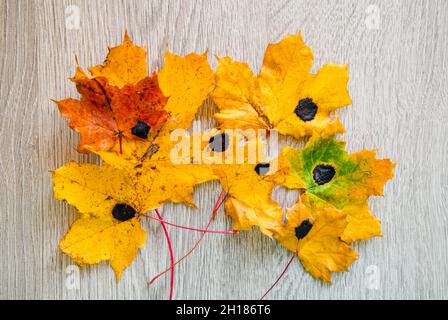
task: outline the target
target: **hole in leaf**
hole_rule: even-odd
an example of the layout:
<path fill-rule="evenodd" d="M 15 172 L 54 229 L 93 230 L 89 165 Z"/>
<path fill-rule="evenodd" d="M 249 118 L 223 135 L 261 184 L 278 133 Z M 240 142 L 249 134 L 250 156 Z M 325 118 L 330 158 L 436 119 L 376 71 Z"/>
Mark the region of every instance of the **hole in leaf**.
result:
<path fill-rule="evenodd" d="M 256 165 L 254 170 L 255 170 L 258 175 L 263 175 L 267 173 L 269 171 L 270 165 L 269 163 L 260 163 Z"/>
<path fill-rule="evenodd" d="M 209 141 L 209 146 L 212 151 L 219 152 L 223 152 L 228 149 L 229 143 L 229 138 L 228 134 L 224 133 L 221 133 L 210 138 Z"/>
<path fill-rule="evenodd" d="M 300 197 L 301 190 L 297 189 L 289 189 L 283 186 L 279 185 L 278 185 L 274 187 L 274 188 L 271 195 L 272 199 L 278 203 L 281 206 L 283 214 L 282 218 L 285 223 L 287 221 L 286 216 L 287 209 L 291 208 L 299 201 Z"/>

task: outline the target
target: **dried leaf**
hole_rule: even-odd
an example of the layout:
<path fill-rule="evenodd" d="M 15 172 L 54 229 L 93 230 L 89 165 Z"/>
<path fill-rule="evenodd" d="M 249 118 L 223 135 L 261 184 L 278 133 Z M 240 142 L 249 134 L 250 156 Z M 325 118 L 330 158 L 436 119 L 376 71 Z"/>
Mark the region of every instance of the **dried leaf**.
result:
<path fill-rule="evenodd" d="M 70 119 L 69 126 L 81 134 L 81 138 L 78 147 L 78 152 L 107 151 L 114 148 L 123 154 L 123 148 L 129 153 L 136 149 L 147 149 L 147 143 L 151 142 L 160 128 L 169 118 L 169 113 L 164 109 L 167 99 L 160 90 L 156 73 L 148 77 L 145 50 L 134 45 L 126 33 L 124 41 L 120 46 L 111 49 L 103 66 L 89 67 L 92 77 L 90 77 L 77 65 L 75 76 L 70 79 L 75 83 L 81 99 L 66 99 L 56 102 L 61 113 L 65 117 Z M 128 144 L 134 148 L 122 147 Z"/>
<path fill-rule="evenodd" d="M 313 133 L 328 134 L 340 133 L 344 131 L 343 127 L 337 116 L 331 117 L 331 113 L 338 109 L 352 103 L 347 90 L 348 74 L 347 66 L 328 64 L 321 68 L 317 74 L 309 73 L 312 63 L 313 57 L 311 49 L 304 44 L 300 34 L 292 36 L 287 36 L 278 43 L 269 45 L 266 51 L 261 72 L 257 78 L 246 64 L 234 61 L 228 57 L 218 59 L 219 63 L 217 71 L 217 84 L 212 96 L 221 111 L 213 116 L 218 121 L 221 128 L 260 128 L 269 130 L 274 129 L 283 134 L 299 138 L 312 135 Z"/>
<path fill-rule="evenodd" d="M 282 230 L 278 233 L 275 236 L 281 245 L 296 253 L 304 268 L 314 277 L 322 280 L 326 282 L 331 282 L 331 272 L 348 271 L 348 267 L 356 260 L 358 255 L 349 245 L 340 239 L 347 225 L 347 214 L 342 211 L 332 208 L 319 209 L 314 211 L 300 202 L 287 212 L 287 222 Z"/>
<path fill-rule="evenodd" d="M 337 140 L 332 137 L 322 137 L 316 136 L 311 138 L 304 148 L 299 150 L 288 147 L 284 148 L 282 154 L 290 161 L 291 169 L 285 183 L 286 187 L 304 189 L 301 199 L 306 205 L 316 209 L 332 207 L 343 210 L 348 216 L 348 225 L 341 239 L 350 242 L 368 239 L 372 237 L 381 235 L 379 221 L 369 212 L 367 200 L 370 195 L 383 195 L 383 185 L 393 177 L 393 170 L 394 166 L 389 159 L 379 160 L 375 158 L 375 151 L 363 151 L 349 155 L 345 150 L 345 142 Z"/>
<path fill-rule="evenodd" d="M 144 245 L 145 235 L 139 224 L 139 215 L 159 207 L 162 203 L 169 201 L 194 205 L 192 198 L 194 185 L 215 178 L 210 169 L 192 165 L 188 166 L 174 166 L 169 162 L 149 163 L 133 168 L 122 158 L 109 152 L 107 156 L 107 161 L 116 165 L 106 163 L 102 166 L 91 164 L 78 164 L 73 161 L 53 172 L 54 195 L 57 199 L 66 201 L 77 208 L 81 216 L 72 226 L 66 236 L 61 240 L 60 247 L 62 251 L 72 257 L 75 262 L 82 265 L 95 263 L 105 260 L 110 260 L 118 280 L 122 272 L 134 259 L 138 249 Z M 119 204 L 132 207 L 135 215 L 122 221 L 114 217 L 113 213 Z M 127 163 L 125 168 L 119 164 Z"/>
<path fill-rule="evenodd" d="M 105 151 L 112 149 L 117 143 L 121 143 L 118 148 L 123 149 L 123 138 L 134 140 L 150 140 L 158 131 L 160 126 L 167 120 L 169 115 L 164 109 L 167 100 L 158 87 L 157 75 L 144 78 L 135 85 L 126 85 L 121 89 L 109 84 L 105 78 L 90 78 L 77 76 L 75 81 L 78 91 L 81 95 L 81 99 L 65 99 L 57 102 L 61 114 L 70 119 L 69 126 L 81 134 L 81 138 L 78 148 L 79 152 L 91 152 L 92 150 Z"/>
<path fill-rule="evenodd" d="M 259 227 L 261 232 L 271 237 L 282 225 L 282 208 L 271 197 L 273 188 L 284 180 L 287 173 L 287 167 L 286 160 L 281 157 L 270 161 L 264 158 L 265 145 L 263 141 L 255 137 L 247 141 L 244 147 L 239 150 L 245 153 L 242 157 L 239 157 L 236 149 L 244 137 L 235 133 L 235 136 L 229 137 L 228 147 L 212 151 L 212 157 L 221 157 L 219 162 L 215 159 L 212 165 L 213 171 L 220 181 L 223 190 L 226 194 L 225 208 L 227 215 L 231 216 L 233 220 L 233 230 L 248 230 L 255 226 Z M 259 157 L 251 159 L 248 158 L 250 153 L 252 155 L 259 152 Z M 212 132 L 209 134 L 213 137 L 219 136 L 224 133 Z"/>
<path fill-rule="evenodd" d="M 141 160 L 152 146 L 165 149 L 162 153 L 167 154 L 171 146 L 170 135 L 173 130 L 180 128 L 188 129 L 197 111 L 214 87 L 214 74 L 207 61 L 207 53 L 200 55 L 192 53 L 184 57 L 169 53 L 165 56 L 165 64 L 160 72 L 160 79 L 154 72 L 151 76 L 147 76 L 146 51 L 134 45 L 126 33 L 124 41 L 120 46 L 111 49 L 103 66 L 90 67 L 91 78 L 78 66 L 75 75 L 72 79 L 81 95 L 81 99 L 67 99 L 57 102 L 61 114 L 70 119 L 69 125 L 82 135 L 78 148 L 79 152 L 115 151 L 127 159 Z M 169 122 L 164 125 L 169 118 Z"/>
<path fill-rule="evenodd" d="M 123 43 L 116 47 L 110 48 L 106 59 L 103 64 L 88 69 L 93 77 L 103 77 L 107 79 L 110 84 L 120 88 L 126 85 L 138 83 L 148 75 L 147 71 L 146 50 L 140 47 L 134 45 L 127 32 L 125 34 Z"/>
<path fill-rule="evenodd" d="M 154 143 L 160 147 L 160 152 L 152 158 L 166 158 L 176 141 L 171 141 L 171 133 L 177 129 L 189 129 L 199 108 L 207 98 L 214 88 L 215 84 L 215 76 L 207 61 L 207 52 L 201 55 L 193 53 L 183 57 L 167 52 L 165 56 L 165 64 L 160 72 L 159 76 L 160 86 L 164 94 L 169 97 L 166 109 L 172 117 L 162 129 Z"/>
<path fill-rule="evenodd" d="M 122 272 L 136 257 L 138 249 L 144 246 L 146 238 L 145 231 L 140 227 L 138 213 L 145 212 L 144 206 L 141 201 L 146 194 L 135 188 L 135 177 L 125 175 L 123 171 L 110 166 L 99 167 L 92 164 L 79 164 L 71 162 L 53 172 L 54 195 L 57 199 L 66 201 L 77 208 L 81 215 L 79 219 L 75 221 L 68 232 L 60 242 L 60 249 L 80 265 L 92 264 L 109 259 L 118 281 Z M 134 209 L 135 216 L 131 215 L 120 220 L 114 218 L 113 213 L 114 208 L 121 204 L 129 205 Z"/>

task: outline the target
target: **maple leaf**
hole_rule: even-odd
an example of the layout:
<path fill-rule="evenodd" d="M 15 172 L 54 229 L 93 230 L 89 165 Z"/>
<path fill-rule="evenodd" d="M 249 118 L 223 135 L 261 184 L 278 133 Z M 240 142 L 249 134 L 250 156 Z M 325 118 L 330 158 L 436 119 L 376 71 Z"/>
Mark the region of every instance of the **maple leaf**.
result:
<path fill-rule="evenodd" d="M 271 237 L 282 225 L 282 208 L 271 197 L 273 188 L 284 180 L 287 173 L 287 166 L 284 158 L 280 157 L 270 161 L 265 158 L 265 142 L 257 137 L 250 138 L 240 150 L 243 154 L 240 159 L 236 149 L 246 138 L 237 132 L 232 136 L 215 130 L 208 133 L 211 138 L 208 147 L 212 150 L 210 160 L 202 160 L 211 162 L 210 166 L 220 182 L 223 190 L 226 194 L 225 207 L 226 212 L 233 220 L 233 231 L 248 230 L 254 226 L 259 227 L 260 231 Z M 257 159 L 249 159 L 249 152 L 258 153 Z"/>
<path fill-rule="evenodd" d="M 300 201 L 288 211 L 286 216 L 287 222 L 284 226 L 275 236 L 279 243 L 293 252 L 297 255 L 303 266 L 313 277 L 320 279 L 326 282 L 331 282 L 331 272 L 348 271 L 348 266 L 357 259 L 357 253 L 346 243 L 340 239 L 347 225 L 347 214 L 335 208 L 326 208 L 313 211 Z"/>
<path fill-rule="evenodd" d="M 146 51 L 134 45 L 126 33 L 124 43 L 110 50 L 104 65 L 88 68 L 94 78 L 89 77 L 78 65 L 75 76 L 71 78 L 81 95 L 81 100 L 71 99 L 56 101 L 62 114 L 70 120 L 69 125 L 81 134 L 78 151 L 87 153 L 91 152 L 112 151 L 118 153 L 125 159 L 141 161 L 149 151 L 152 154 L 160 148 L 165 149 L 157 155 L 165 158 L 173 144 L 170 137 L 173 130 L 181 128 L 188 129 L 197 111 L 214 87 L 214 74 L 207 61 L 207 52 L 201 55 L 191 53 L 184 57 L 167 52 L 164 65 L 158 77 L 155 71 L 151 76 L 147 76 Z"/>
<path fill-rule="evenodd" d="M 71 162 L 53 172 L 54 195 L 57 199 L 66 201 L 77 208 L 81 215 L 79 219 L 75 221 L 68 232 L 60 242 L 60 249 L 80 265 L 92 264 L 109 259 L 118 281 L 122 272 L 135 258 L 138 250 L 144 245 L 146 238 L 146 232 L 140 227 L 138 213 L 145 212 L 145 208 L 142 202 L 146 194 L 136 188 L 136 176 L 126 175 L 124 171 L 106 165 L 102 167 L 92 164 L 79 164 Z"/>
<path fill-rule="evenodd" d="M 351 104 L 351 100 L 347 91 L 348 73 L 347 67 L 333 64 L 324 65 L 316 74 L 309 73 L 312 63 L 313 57 L 311 49 L 305 45 L 300 34 L 287 36 L 277 44 L 270 44 L 266 51 L 261 71 L 258 77 L 254 75 L 247 64 L 233 61 L 230 57 L 218 58 L 217 84 L 212 96 L 220 111 L 214 115 L 221 128 L 260 128 L 269 130 L 274 129 L 283 134 L 299 138 L 317 133 L 322 134 L 342 133 L 344 129 L 336 114 L 332 119 L 330 114 L 338 108 Z"/>
<path fill-rule="evenodd" d="M 79 152 L 87 153 L 93 150 L 106 151 L 111 149 L 119 143 L 120 154 L 123 148 L 123 139 L 138 140 L 151 140 L 169 117 L 169 113 L 164 109 L 167 99 L 160 90 L 156 73 L 148 77 L 146 69 L 146 50 L 133 45 L 126 32 L 124 41 L 120 46 L 110 49 L 105 65 L 89 68 L 93 77 L 89 77 L 78 65 L 75 76 L 71 78 L 81 96 L 81 99 L 66 99 L 56 102 L 61 113 L 65 117 L 70 119 L 69 126 L 81 134 L 81 138 L 78 147 Z"/>
<path fill-rule="evenodd" d="M 110 84 L 120 88 L 126 85 L 135 84 L 148 76 L 147 70 L 146 51 L 145 49 L 134 45 L 127 32 L 125 32 L 123 43 L 116 47 L 110 48 L 106 59 L 103 64 L 88 68 L 93 77 L 103 77 L 107 79 Z"/>
<path fill-rule="evenodd" d="M 342 236 L 343 240 L 349 242 L 368 239 L 372 237 L 381 235 L 380 223 L 369 211 L 367 200 L 370 195 L 383 195 L 383 185 L 393 177 L 393 169 L 395 165 L 388 159 L 379 160 L 375 158 L 376 152 L 366 150 L 349 155 L 345 150 L 345 142 L 337 140 L 333 137 L 324 137 L 316 136 L 311 138 L 303 149 L 298 150 L 288 147 L 283 148 L 282 153 L 290 162 L 291 168 L 285 182 L 285 187 L 304 189 L 301 199 L 308 206 L 315 208 L 321 208 L 334 207 L 342 210 L 347 214 L 348 224 Z"/>
<path fill-rule="evenodd" d="M 216 177 L 211 167 L 207 165 L 193 164 L 175 164 L 169 159 L 165 160 L 161 159 L 146 159 L 140 163 L 124 160 L 115 153 L 105 152 L 97 153 L 105 163 L 122 171 L 127 172 L 133 176 L 135 175 L 142 185 L 143 191 L 147 193 L 142 201 L 145 205 L 145 210 L 148 211 L 159 207 L 166 202 L 183 203 L 191 206 L 196 207 L 192 197 L 195 185 L 216 179 Z"/>
<path fill-rule="evenodd" d="M 199 108 L 208 97 L 210 93 L 215 88 L 215 75 L 213 71 L 210 67 L 207 60 L 207 52 L 201 55 L 193 53 L 187 55 L 183 57 L 167 52 L 165 56 L 165 63 L 159 74 L 159 78 L 160 86 L 164 94 L 169 97 L 166 107 L 172 118 L 164 125 L 154 143 L 160 150 L 151 158 L 160 159 L 168 159 L 170 152 L 176 141 L 172 141 L 171 134 L 175 129 L 189 129 Z"/>
<path fill-rule="evenodd" d="M 134 167 L 117 155 L 112 153 L 106 153 L 108 162 L 127 163 L 126 167 L 104 163 L 102 167 L 94 164 L 79 164 L 71 162 L 53 172 L 54 195 L 57 199 L 66 201 L 77 208 L 81 215 L 74 223 L 60 243 L 61 250 L 68 255 L 76 262 L 81 265 L 92 264 L 105 260 L 109 260 L 118 280 L 122 272 L 134 259 L 138 249 L 144 245 L 145 235 L 139 224 L 140 215 L 158 207 L 164 202 L 169 201 L 194 205 L 192 198 L 193 187 L 214 177 L 210 169 L 197 166 L 189 166 L 188 170 L 181 165 L 177 166 L 162 164 L 156 167 L 148 163 Z M 165 179 L 160 177 L 170 177 Z"/>

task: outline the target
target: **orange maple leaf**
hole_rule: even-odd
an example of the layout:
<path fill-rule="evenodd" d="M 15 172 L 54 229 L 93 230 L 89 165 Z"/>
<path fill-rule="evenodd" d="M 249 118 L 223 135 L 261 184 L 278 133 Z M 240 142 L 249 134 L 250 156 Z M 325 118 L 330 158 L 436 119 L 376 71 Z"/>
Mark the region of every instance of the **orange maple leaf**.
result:
<path fill-rule="evenodd" d="M 119 139 L 121 151 L 123 137 L 138 140 L 145 140 L 153 138 L 159 129 L 169 118 L 169 114 L 164 108 L 168 100 L 160 90 L 157 76 L 155 72 L 149 77 L 146 73 L 146 57 L 144 53 L 144 49 L 134 46 L 126 33 L 125 40 L 120 46 L 111 49 L 104 66 L 96 67 L 89 69 L 94 77 L 90 78 L 78 65 L 75 76 L 71 79 L 75 84 L 82 99 L 66 99 L 56 102 L 62 115 L 70 119 L 69 126 L 82 135 L 78 147 L 79 152 L 87 153 L 93 151 L 107 151 L 113 148 Z M 126 67 L 127 75 L 122 79 L 118 78 L 117 74 L 123 67 L 123 63 L 115 65 L 111 62 L 125 60 L 130 50 L 137 51 L 133 60 L 136 65 Z M 125 80 L 130 82 L 123 84 Z"/>

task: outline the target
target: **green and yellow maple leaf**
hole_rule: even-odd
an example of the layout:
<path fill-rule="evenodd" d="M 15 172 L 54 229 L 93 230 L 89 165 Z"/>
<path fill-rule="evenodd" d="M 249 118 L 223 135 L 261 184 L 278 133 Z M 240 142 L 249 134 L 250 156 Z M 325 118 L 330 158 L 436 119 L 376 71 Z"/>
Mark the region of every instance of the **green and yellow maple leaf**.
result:
<path fill-rule="evenodd" d="M 301 196 L 302 201 L 311 208 L 323 208 L 334 207 L 347 213 L 348 225 L 341 238 L 348 242 L 368 239 L 372 237 L 381 235 L 380 223 L 370 212 L 367 201 L 370 195 L 383 195 L 383 184 L 393 177 L 394 164 L 388 159 L 379 160 L 375 158 L 376 152 L 366 150 L 349 155 L 345 150 L 345 142 L 337 140 L 333 137 L 314 136 L 308 142 L 304 148 L 298 150 L 286 146 L 281 153 L 288 159 L 291 168 L 284 185 L 289 188 L 303 189 Z"/>

